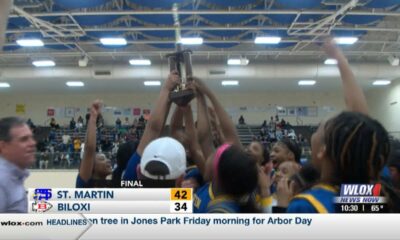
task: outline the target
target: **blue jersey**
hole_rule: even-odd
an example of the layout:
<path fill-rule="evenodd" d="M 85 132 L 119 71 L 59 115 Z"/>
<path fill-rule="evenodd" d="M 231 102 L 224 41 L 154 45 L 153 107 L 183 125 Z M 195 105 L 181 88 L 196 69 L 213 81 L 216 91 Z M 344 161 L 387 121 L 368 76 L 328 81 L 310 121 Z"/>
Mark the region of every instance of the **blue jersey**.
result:
<path fill-rule="evenodd" d="M 237 202 L 229 198 L 223 197 L 217 197 L 217 198 L 211 201 L 208 205 L 207 212 L 210 213 L 240 213 L 240 207 L 237 203 Z"/>
<path fill-rule="evenodd" d="M 93 184 L 92 179 L 87 180 L 89 181 L 85 181 L 80 177 L 79 173 L 77 176 L 76 183 L 76 188 L 93 188 Z"/>
<path fill-rule="evenodd" d="M 303 193 L 294 196 L 287 209 L 287 213 L 335 213 L 335 209 L 334 198 L 338 193 L 338 189 L 334 187 L 324 184 L 320 184 L 315 186 L 311 189 Z"/>
<path fill-rule="evenodd" d="M 214 194 L 212 190 L 212 184 L 210 183 L 206 183 L 208 184 L 205 184 L 197 190 L 193 197 L 193 212 L 196 213 L 207 213 L 207 209 L 209 202 L 215 199 Z"/>
<path fill-rule="evenodd" d="M 110 180 L 102 179 L 95 179 L 91 178 L 87 181 L 85 181 L 81 178 L 79 174 L 77 175 L 76 184 L 76 188 L 101 188 L 112 187 L 112 183 Z"/>
<path fill-rule="evenodd" d="M 392 181 L 389 168 L 386 164 L 382 170 L 380 174 L 380 178 L 384 181 L 388 182 L 391 186 L 393 184 Z"/>
<path fill-rule="evenodd" d="M 123 180 L 129 180 L 133 181 L 138 179 L 137 174 L 137 166 L 139 165 L 141 158 L 141 157 L 136 151 L 131 157 L 128 162 L 124 173 L 122 177 Z"/>
<path fill-rule="evenodd" d="M 190 166 L 186 169 L 186 173 L 184 177 L 185 180 L 192 178 L 196 180 L 200 187 L 204 185 L 204 181 L 202 176 L 197 166 Z"/>

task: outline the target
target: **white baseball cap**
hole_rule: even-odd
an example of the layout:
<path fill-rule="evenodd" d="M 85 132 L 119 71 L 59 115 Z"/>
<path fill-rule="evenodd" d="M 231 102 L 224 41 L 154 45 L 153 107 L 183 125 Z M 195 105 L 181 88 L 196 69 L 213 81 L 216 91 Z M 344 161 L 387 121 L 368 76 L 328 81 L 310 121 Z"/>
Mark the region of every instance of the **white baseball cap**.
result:
<path fill-rule="evenodd" d="M 186 167 L 186 153 L 184 148 L 182 144 L 176 140 L 170 137 L 163 137 L 152 141 L 145 148 L 141 159 L 140 166 L 141 173 L 146 177 L 151 179 L 168 180 L 173 180 L 178 178 L 185 173 Z"/>

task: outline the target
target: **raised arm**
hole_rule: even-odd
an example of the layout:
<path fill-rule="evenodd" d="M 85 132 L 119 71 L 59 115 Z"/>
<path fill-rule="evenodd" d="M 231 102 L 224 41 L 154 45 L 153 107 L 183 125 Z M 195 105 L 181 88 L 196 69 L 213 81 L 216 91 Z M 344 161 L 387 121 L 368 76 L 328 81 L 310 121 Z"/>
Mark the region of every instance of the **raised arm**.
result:
<path fill-rule="evenodd" d="M 189 146 L 189 150 L 191 153 L 191 155 L 202 176 L 204 176 L 205 170 L 205 160 L 203 152 L 199 143 L 198 140 L 194 124 L 192 110 L 190 105 L 187 106 L 183 108 L 182 107 L 184 116 L 185 124 L 185 131 L 187 135 L 190 142 Z"/>
<path fill-rule="evenodd" d="M 171 102 L 169 98 L 169 94 L 175 87 L 179 82 L 179 74 L 175 71 L 170 73 L 166 81 L 163 85 L 160 92 L 159 96 L 155 104 L 153 111 L 149 120 L 145 128 L 144 132 L 137 149 L 137 153 L 141 156 L 144 150 L 148 143 L 155 139 L 159 137 L 162 131 L 170 108 Z"/>
<path fill-rule="evenodd" d="M 171 118 L 170 131 L 172 137 L 176 139 L 178 139 L 179 133 L 181 131 L 183 131 L 183 113 L 182 109 L 177 106 L 175 109 L 173 114 Z"/>
<path fill-rule="evenodd" d="M 222 105 L 218 100 L 214 93 L 199 79 L 195 79 L 196 88 L 197 90 L 203 93 L 208 97 L 212 104 L 216 114 L 220 123 L 220 125 L 224 138 L 224 142 L 226 143 L 233 144 L 238 146 L 242 146 L 240 142 L 239 137 L 237 133 L 236 128 L 234 124 L 227 113 L 224 109 Z"/>
<path fill-rule="evenodd" d="M 224 138 L 225 139 L 221 130 L 220 123 L 219 123 L 215 112 L 213 108 L 209 106 L 207 107 L 210 119 L 211 132 L 212 131 L 213 131 L 212 140 L 213 138 L 213 143 L 215 142 L 214 146 L 218 146 L 224 143 L 225 142 Z"/>
<path fill-rule="evenodd" d="M 221 128 L 216 115 L 214 110 L 212 107 L 208 106 L 208 113 L 210 117 L 211 132 L 212 131 L 214 131 L 213 140 L 216 144 L 213 145 L 215 146 L 219 146 L 225 142 L 225 138 L 223 132 L 222 134 Z"/>
<path fill-rule="evenodd" d="M 97 118 L 101 112 L 101 100 L 95 100 L 92 104 L 90 111 L 90 117 L 88 122 L 85 142 L 84 149 L 83 158 L 79 170 L 79 175 L 82 180 L 86 182 L 92 177 L 93 170 L 96 153 L 96 122 Z"/>
<path fill-rule="evenodd" d="M 213 142 L 213 138 L 211 132 L 210 121 L 207 106 L 206 99 L 203 93 L 199 91 L 197 91 L 197 128 L 198 140 L 200 144 L 202 150 L 205 157 L 206 158 L 211 154 L 213 153 L 214 149 Z"/>
<path fill-rule="evenodd" d="M 346 106 L 347 106 L 347 110 L 361 113 L 368 114 L 368 107 L 366 99 L 362 89 L 357 82 L 353 73 L 346 58 L 343 53 L 335 44 L 332 39 L 327 39 L 324 44 L 323 47 L 327 55 L 332 58 L 337 60 L 337 64 L 340 72 L 344 94 Z"/>

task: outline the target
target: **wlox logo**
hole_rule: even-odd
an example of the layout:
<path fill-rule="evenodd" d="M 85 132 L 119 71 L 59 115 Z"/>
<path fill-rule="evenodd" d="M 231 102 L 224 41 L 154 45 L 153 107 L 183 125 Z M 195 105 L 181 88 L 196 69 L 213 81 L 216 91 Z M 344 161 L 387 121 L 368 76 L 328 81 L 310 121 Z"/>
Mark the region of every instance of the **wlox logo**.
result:
<path fill-rule="evenodd" d="M 380 196 L 381 186 L 381 184 L 342 184 L 341 187 L 340 196 Z"/>

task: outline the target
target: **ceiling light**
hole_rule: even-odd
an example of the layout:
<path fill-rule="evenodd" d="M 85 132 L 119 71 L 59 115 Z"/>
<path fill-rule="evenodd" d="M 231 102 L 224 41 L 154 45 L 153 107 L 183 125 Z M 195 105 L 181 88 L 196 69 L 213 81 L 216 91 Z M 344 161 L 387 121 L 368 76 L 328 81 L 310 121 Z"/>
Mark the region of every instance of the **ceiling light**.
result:
<path fill-rule="evenodd" d="M 388 85 L 392 82 L 389 80 L 377 80 L 373 82 L 373 85 Z"/>
<path fill-rule="evenodd" d="M 129 60 L 130 65 L 146 66 L 147 66 L 151 65 L 151 61 L 148 59 L 133 59 Z"/>
<path fill-rule="evenodd" d="M 358 41 L 358 38 L 356 37 L 335 37 L 334 40 L 336 44 L 343 45 L 349 45 L 353 44 Z"/>
<path fill-rule="evenodd" d="M 86 67 L 89 61 L 88 57 L 87 56 L 83 56 L 82 58 L 78 60 L 78 63 L 79 67 Z"/>
<path fill-rule="evenodd" d="M 84 83 L 80 81 L 68 81 L 70 82 L 66 82 L 66 85 L 70 87 L 83 87 L 84 85 Z"/>
<path fill-rule="evenodd" d="M 261 37 L 256 37 L 254 42 L 256 43 L 254 44 L 278 44 L 281 40 L 281 38 L 279 37 L 275 37 L 259 36 Z"/>
<path fill-rule="evenodd" d="M 311 85 L 315 85 L 316 81 L 314 80 L 300 80 L 298 83 L 298 85 L 305 85 L 310 86 Z"/>
<path fill-rule="evenodd" d="M 198 37 L 195 37 L 191 38 L 181 38 L 181 43 L 184 45 L 199 45 L 203 43 L 203 38 Z"/>
<path fill-rule="evenodd" d="M 0 82 L 0 88 L 9 88 L 10 86 L 10 84 L 6 82 Z"/>
<path fill-rule="evenodd" d="M 103 45 L 127 45 L 127 41 L 123 38 L 101 38 L 100 41 Z"/>
<path fill-rule="evenodd" d="M 146 86 L 160 86 L 161 84 L 161 82 L 159 81 L 145 81 L 144 84 Z"/>
<path fill-rule="evenodd" d="M 245 66 L 249 64 L 249 60 L 246 58 L 230 58 L 232 59 L 228 59 L 227 64 L 230 65 L 240 65 Z"/>
<path fill-rule="evenodd" d="M 37 67 L 51 67 L 56 65 L 54 61 L 50 60 L 36 60 L 38 61 L 33 61 L 32 64 Z"/>
<path fill-rule="evenodd" d="M 16 41 L 18 45 L 22 46 L 23 47 L 39 47 L 44 46 L 44 44 L 42 40 L 38 39 L 20 39 Z"/>
<path fill-rule="evenodd" d="M 241 65 L 241 59 L 228 59 L 227 64 L 230 65 Z"/>
<path fill-rule="evenodd" d="M 336 65 L 337 64 L 337 60 L 336 59 L 328 58 L 330 59 L 326 59 L 324 62 L 325 65 Z"/>
<path fill-rule="evenodd" d="M 223 81 L 220 83 L 224 86 L 235 86 L 239 85 L 239 81 L 233 80 L 225 80 L 227 81 Z"/>

